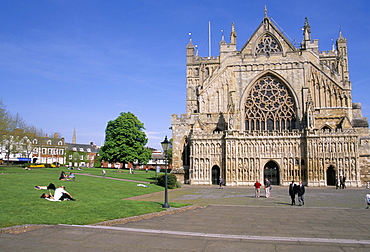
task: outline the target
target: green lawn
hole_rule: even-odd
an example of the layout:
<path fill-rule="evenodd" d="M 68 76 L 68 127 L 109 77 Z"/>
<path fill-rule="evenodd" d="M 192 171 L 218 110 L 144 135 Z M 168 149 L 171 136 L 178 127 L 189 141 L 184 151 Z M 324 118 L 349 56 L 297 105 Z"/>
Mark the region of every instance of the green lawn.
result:
<path fill-rule="evenodd" d="M 65 168 L 39 168 L 30 170 L 25 170 L 21 167 L 0 167 L 0 228 L 25 224 L 89 224 L 126 217 L 161 211 L 163 202 L 154 202 L 123 200 L 122 199 L 140 195 L 147 194 L 164 190 L 164 188 L 151 184 L 146 188 L 137 186 L 138 183 L 108 179 L 101 178 L 101 169 L 97 168 L 86 168 L 82 171 L 73 171 L 76 175 L 76 181 L 59 181 L 58 179 L 62 170 L 69 174 L 70 171 Z M 54 183 L 57 186 L 64 185 L 66 189 L 77 201 L 50 202 L 39 197 L 47 190 L 35 190 L 33 186 L 46 186 L 50 183 Z M 119 173 L 114 169 L 106 169 L 108 177 L 122 178 L 140 181 L 155 181 L 155 172 L 136 171 L 135 174 L 130 174 L 126 169 L 123 173 Z M 88 173 L 94 175 L 99 175 L 99 177 L 95 177 L 80 175 L 78 173 Z M 183 204 L 170 203 L 172 207 L 178 207 L 183 206 Z"/>

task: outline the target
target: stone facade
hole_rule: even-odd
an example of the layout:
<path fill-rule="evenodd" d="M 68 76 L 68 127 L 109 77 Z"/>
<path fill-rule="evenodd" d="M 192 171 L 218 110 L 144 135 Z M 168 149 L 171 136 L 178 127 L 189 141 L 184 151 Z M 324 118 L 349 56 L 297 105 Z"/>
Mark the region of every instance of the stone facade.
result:
<path fill-rule="evenodd" d="M 333 185 L 340 176 L 346 177 L 346 186 L 362 186 L 369 178 L 370 149 L 368 120 L 362 116 L 361 104 L 352 102 L 351 94 L 352 90 L 348 68 L 347 42 L 341 32 L 331 51 L 319 52 L 318 40 L 312 40 L 310 27 L 306 17 L 303 29 L 303 39 L 298 49 L 289 41 L 268 16 L 266 12 L 262 22 L 251 37 L 239 51 L 236 47 L 236 31 L 233 23 L 228 44 L 223 35 L 220 44 L 220 54 L 216 57 L 199 57 L 191 38 L 186 48 L 186 114 L 172 116 L 173 159 L 173 172 L 185 182 L 195 185 L 207 185 L 216 184 L 220 176 L 224 178 L 226 184 L 232 186 L 253 185 L 256 180 L 263 181 L 267 176 L 275 185 L 288 185 L 291 180 L 303 180 L 308 186 L 322 186 Z"/>

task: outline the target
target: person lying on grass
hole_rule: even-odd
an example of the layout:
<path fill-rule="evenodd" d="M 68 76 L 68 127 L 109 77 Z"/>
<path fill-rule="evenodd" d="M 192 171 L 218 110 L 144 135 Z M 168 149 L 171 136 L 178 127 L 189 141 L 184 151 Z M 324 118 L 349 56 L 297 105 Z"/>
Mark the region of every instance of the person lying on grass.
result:
<path fill-rule="evenodd" d="M 51 195 L 44 193 L 43 193 L 40 198 L 50 199 L 54 199 L 54 197 L 50 194 Z"/>
<path fill-rule="evenodd" d="M 55 200 L 62 200 L 60 201 L 66 200 L 70 200 L 75 201 L 71 195 L 71 194 L 66 191 L 64 186 L 61 186 L 59 187 L 55 190 L 54 197 Z"/>

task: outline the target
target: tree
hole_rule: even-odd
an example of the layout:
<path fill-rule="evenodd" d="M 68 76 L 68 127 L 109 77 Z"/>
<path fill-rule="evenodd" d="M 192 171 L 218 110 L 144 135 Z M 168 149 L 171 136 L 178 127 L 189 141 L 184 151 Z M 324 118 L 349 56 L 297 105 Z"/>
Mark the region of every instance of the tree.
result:
<path fill-rule="evenodd" d="M 118 162 L 122 163 L 135 162 L 146 164 L 151 157 L 151 150 L 145 147 L 148 141 L 146 134 L 143 130 L 145 130 L 144 126 L 134 114 L 130 112 L 124 113 L 122 112 L 118 118 L 108 122 L 106 129 L 105 143 L 101 148 L 99 154 L 103 160 L 112 163 Z"/>
<path fill-rule="evenodd" d="M 4 152 L 4 157 L 7 162 L 9 162 L 10 156 L 12 154 L 21 154 L 21 157 L 29 157 L 31 153 L 32 149 L 32 143 L 29 138 L 38 135 L 43 134 L 42 130 L 36 128 L 25 123 L 19 114 L 13 115 L 7 110 L 1 99 L 0 100 L 0 151 Z"/>

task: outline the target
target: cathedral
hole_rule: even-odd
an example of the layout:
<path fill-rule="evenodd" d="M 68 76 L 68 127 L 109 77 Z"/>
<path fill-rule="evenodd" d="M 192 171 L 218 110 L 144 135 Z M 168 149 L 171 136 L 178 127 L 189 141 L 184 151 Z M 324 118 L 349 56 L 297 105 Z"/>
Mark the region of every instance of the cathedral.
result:
<path fill-rule="evenodd" d="M 293 180 L 302 180 L 305 185 L 317 187 L 335 185 L 336 181 L 344 177 L 347 187 L 359 187 L 369 180 L 370 149 L 368 120 L 362 114 L 361 103 L 352 103 L 352 85 L 349 77 L 347 47 L 347 41 L 341 31 L 330 51 L 319 51 L 318 39 L 312 39 L 310 26 L 307 17 L 304 22 L 302 43 L 298 47 L 294 46 L 264 10 L 265 14 L 259 26 L 240 50 L 237 50 L 237 35 L 234 22 L 231 26 L 230 41 L 226 42 L 223 34 L 219 46 L 219 55 L 215 57 L 200 57 L 191 37 L 186 49 L 186 114 L 172 115 L 172 172 L 184 183 L 195 185 L 208 185 L 217 184 L 221 176 L 227 186 L 252 186 L 257 180 L 261 182 L 267 177 L 273 185 L 287 185 Z"/>

